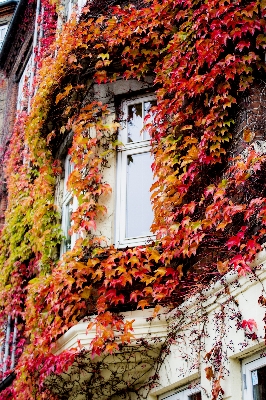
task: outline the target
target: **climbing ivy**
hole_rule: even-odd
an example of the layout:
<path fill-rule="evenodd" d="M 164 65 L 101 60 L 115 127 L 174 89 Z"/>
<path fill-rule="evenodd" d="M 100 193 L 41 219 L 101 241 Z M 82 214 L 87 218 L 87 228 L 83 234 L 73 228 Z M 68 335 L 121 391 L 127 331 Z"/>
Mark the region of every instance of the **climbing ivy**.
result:
<path fill-rule="evenodd" d="M 55 8 L 45 3 L 44 14 L 49 40 L 42 39 L 43 51 L 39 59 L 36 89 L 29 114 L 19 113 L 5 157 L 5 171 L 8 189 L 8 207 L 0 244 L 2 321 L 9 314 L 22 316 L 25 326 L 24 336 L 28 339 L 17 365 L 17 377 L 11 389 L 1 393 L 0 398 L 33 399 L 52 398 L 43 382 L 50 373 L 59 374 L 74 362 L 78 349 L 56 357 L 52 352 L 57 339 L 87 314 L 96 315 L 89 328 L 96 326 L 96 335 L 91 344 L 91 357 L 119 349 L 118 338 L 124 344 L 130 343 L 133 335 L 131 322 L 122 320 L 118 313 L 125 303 L 133 309 L 155 306 L 155 316 L 161 305 L 175 307 L 187 296 L 197 292 L 213 278 L 219 277 L 234 268 L 240 276 L 251 272 L 250 264 L 261 249 L 265 234 L 266 202 L 262 181 L 265 170 L 265 156 L 255 149 L 256 132 L 246 128 L 241 139 L 242 152 L 238 151 L 234 137 L 238 128 L 237 105 L 265 76 L 264 50 L 266 45 L 265 32 L 265 0 L 214 0 L 206 2 L 195 0 L 147 0 L 142 3 L 105 7 L 100 2 L 84 7 L 81 15 L 75 14 L 62 28 L 54 41 Z M 158 103 L 152 109 L 155 121 L 147 126 L 151 136 L 155 182 L 152 187 L 154 218 L 152 229 L 157 239 L 151 244 L 122 250 L 106 245 L 105 238 L 95 233 L 98 219 L 107 212 L 100 199 L 110 194 L 111 186 L 103 179 L 103 171 L 118 146 L 117 136 L 118 122 L 112 119 L 108 106 L 87 96 L 92 84 L 102 85 L 119 80 L 133 79 L 142 80 L 151 75 Z M 57 176 L 61 174 L 61 164 L 55 157 L 53 147 L 68 134 L 74 135 L 69 152 L 75 168 L 68 181 L 68 187 L 78 199 L 79 207 L 73 215 L 72 230 L 81 234 L 74 248 L 58 260 L 58 246 L 62 240 L 59 213 L 54 201 Z M 214 381 L 213 400 L 223 393 L 219 375 Z"/>

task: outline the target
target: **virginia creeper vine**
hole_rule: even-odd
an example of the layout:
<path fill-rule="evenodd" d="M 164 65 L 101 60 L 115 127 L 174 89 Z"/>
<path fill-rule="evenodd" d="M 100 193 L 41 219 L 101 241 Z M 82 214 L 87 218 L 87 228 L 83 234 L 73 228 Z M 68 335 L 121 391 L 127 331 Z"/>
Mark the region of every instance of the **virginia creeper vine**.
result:
<path fill-rule="evenodd" d="M 264 52 L 266 44 L 265 31 L 266 4 L 264 0 L 214 0 L 206 2 L 194 0 L 146 1 L 142 4 L 104 7 L 93 3 L 84 8 L 82 14 L 66 23 L 54 42 L 55 15 L 48 21 L 52 6 L 45 4 L 44 20 L 50 34 L 42 39 L 43 51 L 39 54 L 36 90 L 29 115 L 22 114 L 18 116 L 6 154 L 6 176 L 8 188 L 8 207 L 0 244 L 2 320 L 7 314 L 18 315 L 24 320 L 27 343 L 17 365 L 17 378 L 12 388 L 0 395 L 4 399 L 11 394 L 18 399 L 48 398 L 43 379 L 52 372 L 58 374 L 74 362 L 76 353 L 54 356 L 52 352 L 56 339 L 83 317 L 94 314 L 98 333 L 92 343 L 92 356 L 118 350 L 117 337 L 113 331 L 119 331 L 122 344 L 130 343 L 132 336 L 130 321 L 123 321 L 117 313 L 126 302 L 133 309 L 154 306 L 157 313 L 161 304 L 173 307 L 181 303 L 185 296 L 197 292 L 214 277 L 219 277 L 233 268 L 242 276 L 251 272 L 250 263 L 261 249 L 265 237 L 266 199 L 262 176 L 265 172 L 265 156 L 255 146 L 257 132 L 245 127 L 241 140 L 243 151 L 235 153 L 234 136 L 238 128 L 237 103 L 255 87 L 261 87 L 265 74 Z M 157 235 L 154 243 L 130 249 L 119 249 L 105 245 L 105 238 L 95 234 L 98 218 L 107 212 L 100 199 L 111 194 L 111 187 L 103 178 L 103 170 L 108 164 L 110 155 L 116 153 L 118 121 L 112 120 L 108 106 L 90 97 L 91 86 L 127 79 L 143 80 L 147 75 L 152 76 L 158 104 L 153 107 L 154 123 L 147 127 L 151 136 L 155 182 L 152 188 L 154 219 L 152 230 Z M 55 157 L 54 147 L 68 135 L 73 135 L 72 147 L 68 150 L 75 167 L 67 186 L 79 200 L 79 206 L 73 217 L 72 230 L 83 234 L 74 247 L 58 261 L 58 246 L 61 241 L 60 216 L 54 201 L 56 178 L 61 172 L 61 164 Z M 223 392 L 218 380 L 215 398 Z"/>

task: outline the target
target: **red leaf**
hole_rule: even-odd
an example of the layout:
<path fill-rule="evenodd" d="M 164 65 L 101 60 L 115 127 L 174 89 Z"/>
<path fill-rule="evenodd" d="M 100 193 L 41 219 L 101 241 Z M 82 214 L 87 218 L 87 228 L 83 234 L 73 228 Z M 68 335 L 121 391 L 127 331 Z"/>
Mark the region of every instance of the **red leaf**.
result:
<path fill-rule="evenodd" d="M 254 319 L 250 319 L 248 320 L 243 320 L 241 324 L 241 327 L 244 329 L 246 329 L 250 331 L 250 333 L 253 333 L 257 328 L 257 324 L 255 320 Z"/>

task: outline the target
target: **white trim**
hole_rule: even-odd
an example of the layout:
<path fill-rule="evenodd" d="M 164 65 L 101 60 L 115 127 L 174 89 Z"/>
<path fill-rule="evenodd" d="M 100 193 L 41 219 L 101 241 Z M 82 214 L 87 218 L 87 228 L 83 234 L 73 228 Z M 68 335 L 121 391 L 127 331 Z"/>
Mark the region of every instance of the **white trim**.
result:
<path fill-rule="evenodd" d="M 197 394 L 201 392 L 199 383 L 193 387 L 188 387 L 188 386 L 181 388 L 179 388 L 163 394 L 158 397 L 158 400 L 190 400 L 190 396 L 194 395 L 192 394 Z"/>
<path fill-rule="evenodd" d="M 146 153 L 149 153 L 151 148 L 150 144 L 150 140 L 142 140 L 144 132 L 143 130 L 142 133 L 138 141 L 128 142 L 128 125 L 127 121 L 128 115 L 128 106 L 135 104 L 138 102 L 142 103 L 142 129 L 144 126 L 144 103 L 150 101 L 154 101 L 155 99 L 154 95 L 146 95 L 123 101 L 121 109 L 122 109 L 123 120 L 121 123 L 122 126 L 119 135 L 119 140 L 124 144 L 118 149 L 117 158 L 117 185 L 116 208 L 116 218 L 115 241 L 116 247 L 121 247 L 145 244 L 155 239 L 155 236 L 151 234 L 142 236 L 141 235 L 134 237 L 126 237 L 126 204 L 127 182 L 127 164 L 128 156 Z"/>
<path fill-rule="evenodd" d="M 155 346 L 161 346 L 163 342 L 158 341 L 153 342 L 154 338 L 166 339 L 168 331 L 164 311 L 160 312 L 156 318 L 152 318 L 155 309 L 146 309 L 144 314 L 142 310 L 128 311 L 119 315 L 123 315 L 124 319 L 128 321 L 133 321 L 133 325 L 134 331 L 132 331 L 133 336 L 130 346 L 134 346 L 138 347 L 138 343 L 136 346 L 136 341 L 140 339 L 146 338 L 149 343 Z M 64 351 L 73 348 L 78 347 L 78 341 L 80 341 L 81 346 L 89 350 L 91 349 L 91 341 L 95 338 L 96 332 L 95 326 L 88 331 L 88 321 L 85 317 L 85 321 L 81 321 L 72 327 L 57 340 L 53 353 L 56 354 L 60 354 Z M 151 320 L 147 322 L 147 318 Z"/>

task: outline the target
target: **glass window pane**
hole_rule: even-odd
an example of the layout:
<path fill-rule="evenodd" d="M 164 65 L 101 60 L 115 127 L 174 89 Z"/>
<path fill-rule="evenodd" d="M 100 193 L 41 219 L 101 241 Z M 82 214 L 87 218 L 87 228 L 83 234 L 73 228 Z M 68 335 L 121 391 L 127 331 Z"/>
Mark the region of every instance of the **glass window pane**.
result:
<path fill-rule="evenodd" d="M 18 109 L 19 110 L 26 109 L 28 107 L 29 97 L 30 96 L 32 68 L 33 55 L 31 55 L 20 78 L 18 85 L 17 110 Z"/>
<path fill-rule="evenodd" d="M 265 400 L 266 398 L 266 366 L 263 367 L 258 369 L 251 372 L 252 383 L 253 387 L 253 400 Z"/>
<path fill-rule="evenodd" d="M 143 103 L 137 103 L 128 106 L 127 130 L 128 137 L 127 140 L 128 143 L 134 142 L 138 142 L 142 140 L 142 132 L 141 132 L 143 125 L 142 104 Z"/>
<path fill-rule="evenodd" d="M 65 214 L 66 212 L 65 219 L 66 217 L 65 224 L 65 233 L 64 231 L 65 239 L 65 246 L 66 250 L 70 250 L 71 248 L 71 237 L 69 233 L 69 231 L 71 227 L 71 217 L 73 210 L 73 199 L 72 197 L 67 205 L 66 203 L 65 210 Z"/>
<path fill-rule="evenodd" d="M 67 185 L 70 174 L 74 171 L 74 165 L 71 161 L 71 158 L 69 156 L 66 158 L 65 165 L 65 169 L 64 186 L 64 197 L 68 197 L 68 195 L 72 192 L 67 190 Z"/>
<path fill-rule="evenodd" d="M 1 46 L 5 36 L 7 29 L 8 25 L 3 25 L 1 26 L 0 27 L 0 46 Z"/>
<path fill-rule="evenodd" d="M 156 103 L 155 99 L 150 101 L 148 101 L 144 102 L 144 118 L 149 114 L 151 107 L 155 105 Z M 149 118 L 144 121 L 144 124 L 147 124 L 152 123 L 154 118 L 152 114 L 150 114 Z M 144 130 L 143 135 L 143 140 L 149 140 L 150 138 L 150 136 L 146 130 Z"/>
<path fill-rule="evenodd" d="M 150 199 L 150 188 L 153 182 L 153 176 L 151 168 L 151 156 L 150 152 L 140 153 L 141 154 L 128 155 L 127 160 L 127 179 L 126 202 L 126 238 L 142 236 L 146 236 L 150 234 L 150 229 L 153 219 L 153 214 Z"/>

